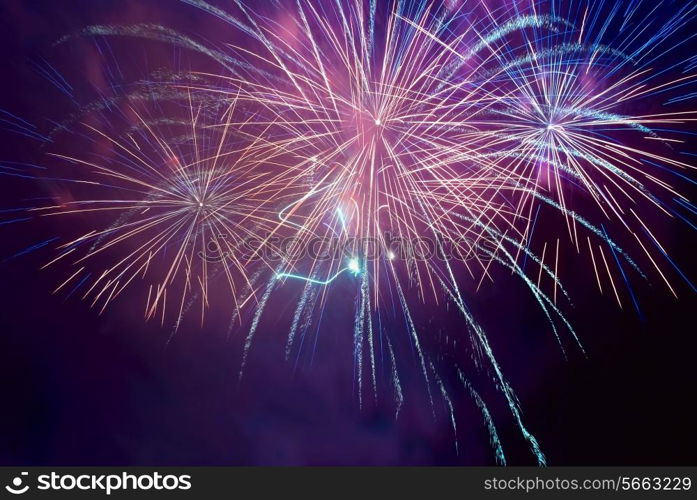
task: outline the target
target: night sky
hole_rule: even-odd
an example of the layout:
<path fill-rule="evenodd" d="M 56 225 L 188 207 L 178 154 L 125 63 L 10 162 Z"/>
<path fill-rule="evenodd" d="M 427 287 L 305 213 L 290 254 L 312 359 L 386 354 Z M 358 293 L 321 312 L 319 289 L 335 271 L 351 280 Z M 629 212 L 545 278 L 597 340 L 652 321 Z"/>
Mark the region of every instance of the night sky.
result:
<path fill-rule="evenodd" d="M 273 296 L 252 349 L 244 377 L 238 382 L 243 334 L 227 335 L 225 311 L 212 309 L 201 327 L 195 314 L 170 340 L 171 327 L 143 321 L 143 298 L 138 291 L 124 295 L 100 315 L 77 297 L 50 293 L 65 277 L 66 268 L 38 269 L 53 256 L 48 247 L 13 258 L 21 250 L 60 234 L 60 223 L 43 219 L 0 226 L 0 385 L 4 399 L 0 420 L 0 465 L 487 465 L 496 463 L 482 417 L 452 372 L 442 372 L 457 413 L 457 440 L 441 399 L 430 408 L 415 358 L 405 348 L 401 363 L 405 401 L 397 421 L 387 388 L 359 408 L 354 380 L 352 350 L 353 302 L 339 303 L 324 317 L 315 347 L 286 362 L 284 356 L 285 336 L 293 311 L 293 294 Z M 696 335 L 694 294 L 686 283 L 674 279 L 678 299 L 673 298 L 654 275 L 650 283 L 637 280 L 635 290 L 645 318 L 639 318 L 628 300 L 621 311 L 610 295 L 599 296 L 588 266 L 581 271 L 565 273 L 564 278 L 575 304 L 566 311 L 586 349 L 586 358 L 569 342 L 565 360 L 533 298 L 508 272 L 497 272 L 496 281 L 470 296 L 473 313 L 488 331 L 495 352 L 522 404 L 526 425 L 537 438 L 551 465 L 685 465 L 697 462 L 697 435 L 694 416 Z M 0 5 L 0 107 L 44 130 L 74 111 L 75 104 L 39 73 L 46 60 L 70 81 L 77 100 L 87 102 L 94 87 L 103 85 L 99 56 L 88 39 L 55 46 L 57 40 L 90 24 L 157 22 L 213 39 L 223 28 L 209 16 L 197 15 L 173 1 L 101 1 L 1 0 Z M 452 308 L 424 308 L 414 313 L 417 324 L 431 335 L 425 348 L 435 355 L 444 337 L 464 335 L 462 321 Z M 172 58 L 171 48 L 156 44 L 139 52 L 138 43 L 113 41 L 113 60 L 131 55 L 122 76 L 126 81 Z M 684 223 L 659 228 L 674 260 L 691 279 L 697 279 L 695 233 Z M 0 210 L 26 206 L 55 189 L 49 183 L 3 175 L 0 179 Z M 501 401 L 491 406 L 509 465 L 531 465 L 535 460 Z M 41 144 L 0 125 L 0 161 L 47 162 Z M 562 258 L 561 269 L 581 269 L 571 251 Z M 465 363 L 466 353 L 449 353 L 457 363 Z M 694 52 L 694 44 L 686 44 L 683 56 Z M 335 295 L 350 292 L 337 284 Z M 483 396 L 493 397 L 494 389 L 483 389 Z"/>

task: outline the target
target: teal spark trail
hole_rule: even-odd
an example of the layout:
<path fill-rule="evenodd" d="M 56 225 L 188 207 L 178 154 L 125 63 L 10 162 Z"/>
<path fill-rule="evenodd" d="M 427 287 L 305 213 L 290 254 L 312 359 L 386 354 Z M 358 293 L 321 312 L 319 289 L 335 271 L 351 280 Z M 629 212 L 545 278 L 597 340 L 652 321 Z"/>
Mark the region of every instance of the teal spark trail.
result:
<path fill-rule="evenodd" d="M 304 281 L 324 286 L 328 285 L 335 280 L 346 271 L 350 271 L 354 275 L 358 275 L 361 271 L 360 266 L 357 259 L 351 259 L 346 267 L 342 268 L 329 278 L 325 280 L 320 280 L 313 278 L 291 273 L 279 273 L 276 275 L 276 279 L 290 278 Z"/>

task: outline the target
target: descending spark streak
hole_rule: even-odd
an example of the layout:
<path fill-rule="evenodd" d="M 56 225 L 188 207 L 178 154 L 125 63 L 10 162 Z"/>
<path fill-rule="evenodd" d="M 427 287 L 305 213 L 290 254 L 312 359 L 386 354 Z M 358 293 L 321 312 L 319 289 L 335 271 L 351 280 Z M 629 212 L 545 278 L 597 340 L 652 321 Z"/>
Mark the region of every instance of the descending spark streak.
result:
<path fill-rule="evenodd" d="M 470 328 L 474 331 L 479 342 L 490 362 L 495 372 L 510 409 L 523 435 L 530 445 L 539 465 L 546 465 L 546 459 L 544 454 L 541 450 L 536 438 L 531 434 L 523 423 L 520 409 L 518 405 L 516 396 L 505 378 L 501 369 L 494 355 L 487 338 L 480 326 L 475 322 L 473 317 L 464 304 L 449 289 L 445 289 L 467 321 Z"/>
<path fill-rule="evenodd" d="M 399 414 L 404 400 L 398 369 L 397 371 L 397 363 L 392 344 L 388 335 L 386 338 L 389 355 L 391 378 L 391 380 L 394 392 L 394 397 L 396 402 L 395 415 L 395 419 L 399 418 Z"/>
<path fill-rule="evenodd" d="M 300 298 L 297 303 L 290 329 L 289 329 L 285 353 L 286 361 L 290 358 L 291 351 L 302 316 L 307 307 L 312 304 L 316 292 L 315 288 L 311 286 L 314 282 L 315 277 L 310 277 L 313 279 L 307 281 Z"/>
<path fill-rule="evenodd" d="M 449 414 L 454 436 L 454 442 L 455 446 L 456 454 L 459 454 L 459 446 L 457 436 L 457 426 L 454 407 L 451 399 L 441 379 L 438 375 L 435 367 L 432 362 L 429 362 L 432 371 L 437 384 L 440 390 L 442 396 L 448 408 Z"/>
<path fill-rule="evenodd" d="M 244 344 L 240 369 L 238 378 L 241 382 L 244 373 L 244 369 L 246 365 L 248 356 L 252 343 L 255 334 L 265 307 L 276 283 L 274 280 L 269 280 L 267 284 L 264 292 L 260 299 Z"/>
<path fill-rule="evenodd" d="M 505 455 L 499 438 L 497 430 L 487 406 L 481 397 L 473 387 L 471 383 L 464 376 L 462 372 L 458 368 L 458 375 L 461 381 L 469 391 L 483 415 L 489 432 L 491 443 L 495 450 L 496 460 L 499 465 L 506 465 Z"/>
<path fill-rule="evenodd" d="M 364 337 L 364 324 L 366 320 L 367 298 L 367 293 L 368 281 L 365 276 L 361 281 L 360 290 L 356 300 L 353 341 L 354 347 L 354 358 L 356 374 L 356 378 L 358 385 L 357 392 L 360 406 L 362 406 L 363 365 Z"/>

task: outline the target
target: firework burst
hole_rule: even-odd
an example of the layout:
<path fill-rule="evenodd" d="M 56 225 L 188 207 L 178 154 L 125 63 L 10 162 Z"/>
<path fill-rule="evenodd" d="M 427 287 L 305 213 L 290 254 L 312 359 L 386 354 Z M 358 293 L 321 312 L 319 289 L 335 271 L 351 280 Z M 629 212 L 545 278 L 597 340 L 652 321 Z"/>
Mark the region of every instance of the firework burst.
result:
<path fill-rule="evenodd" d="M 656 15 L 647 25 L 637 16 L 639 2 L 611 5 L 601 2 L 500 2 L 474 1 L 435 3 L 397 1 L 273 2 L 265 7 L 237 1 L 227 11 L 200 0 L 182 2 L 224 22 L 233 32 L 232 40 L 215 46 L 161 25 L 88 26 L 81 36 L 127 36 L 167 43 L 212 60 L 220 70 L 151 75 L 125 96 L 130 126 L 116 133 L 82 122 L 86 136 L 107 149 L 94 158 L 53 153 L 85 195 L 33 210 L 40 216 L 92 217 L 102 224 L 67 241 L 48 265 L 69 260 L 75 268 L 56 290 L 83 286 L 82 294 L 102 310 L 138 278 L 150 280 L 144 316 L 165 318 L 171 300 L 177 325 L 196 299 L 201 301 L 201 318 L 210 298 L 210 280 L 223 275 L 231 294 L 232 322 L 246 330 L 241 375 L 262 317 L 273 293 L 298 293 L 286 343 L 286 357 L 299 353 L 304 339 L 333 299 L 332 284 L 349 283 L 354 289 L 353 354 L 360 404 L 367 389 L 377 398 L 383 371 L 399 412 L 404 396 L 396 357 L 405 332 L 385 329 L 388 315 L 404 324 L 430 400 L 442 397 L 457 437 L 456 420 L 448 386 L 425 342 L 414 309 L 452 304 L 461 315 L 475 366 L 491 378 L 538 463 L 546 462 L 539 445 L 524 423 L 519 405 L 483 329 L 469 308 L 470 294 L 463 291 L 463 280 L 479 285 L 492 279 L 494 265 L 517 275 L 539 305 L 564 352 L 567 335 L 584 351 L 562 309 L 571 299 L 560 278 L 559 255 L 566 239 L 577 252 L 588 252 L 599 291 L 608 286 L 621 306 L 621 279 L 638 310 L 630 278 L 647 278 L 646 262 L 675 295 L 674 277 L 687 280 L 645 220 L 649 212 L 673 219 L 694 208 L 674 184 L 675 172 L 687 179 L 693 167 L 676 152 L 686 138 L 681 128 L 697 119 L 697 113 L 673 106 L 691 98 L 681 92 L 696 82 L 691 62 L 670 57 L 697 9 L 690 1 L 669 16 Z M 499 463 L 506 459 L 487 404 L 459 365 L 455 374 L 483 414 Z M 567 227 L 535 254 L 536 229 L 553 216 Z M 638 262 L 616 241 L 626 236 L 643 260 Z M 109 114 L 103 102 L 84 107 L 82 113 Z M 252 255 L 239 256 L 246 238 L 256 241 Z M 134 102 L 158 109 L 144 114 Z M 251 322 L 240 320 L 247 305 Z M 226 256 L 211 263 L 212 252 Z"/>

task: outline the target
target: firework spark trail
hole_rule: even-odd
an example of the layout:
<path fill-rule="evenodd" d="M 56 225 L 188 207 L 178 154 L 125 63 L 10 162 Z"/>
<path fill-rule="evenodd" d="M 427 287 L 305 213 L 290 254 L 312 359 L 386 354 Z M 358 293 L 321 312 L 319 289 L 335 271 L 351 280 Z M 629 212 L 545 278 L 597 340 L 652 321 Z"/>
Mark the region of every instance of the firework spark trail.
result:
<path fill-rule="evenodd" d="M 404 400 L 399 374 L 395 355 L 389 336 L 386 336 L 386 338 L 389 354 L 391 375 L 394 392 L 394 398 L 396 402 L 395 415 L 395 419 L 397 419 Z"/>
<path fill-rule="evenodd" d="M 154 24 L 141 24 L 129 26 L 91 26 L 77 35 L 84 36 L 127 36 L 168 43 L 198 52 L 221 64 L 224 68 L 231 72 L 236 74 L 236 67 L 255 73 L 259 73 L 258 68 L 231 57 L 222 52 L 211 49 L 178 32 L 166 27 Z M 65 43 L 73 36 L 65 36 L 56 43 Z M 273 75 L 266 73 L 263 77 L 274 79 Z"/>
<path fill-rule="evenodd" d="M 533 27 L 540 28 L 544 27 L 552 29 L 556 24 L 572 26 L 569 22 L 561 18 L 549 16 L 528 15 L 526 16 L 521 16 L 507 22 L 487 35 L 482 37 L 479 33 L 480 41 L 473 46 L 467 53 L 463 55 L 459 53 L 449 45 L 445 44 L 442 45 L 458 57 L 451 65 L 444 68 L 443 73 L 444 73 L 443 82 L 436 90 L 441 90 L 445 83 L 455 75 L 457 71 L 463 67 L 468 61 L 478 53 L 510 34 L 524 29 Z M 461 35 L 460 39 L 464 38 L 467 33 Z M 436 37 L 437 42 L 443 44 Z M 459 38 L 455 43 L 460 42 Z M 407 18 L 405 22 L 410 22 Z"/>
<path fill-rule="evenodd" d="M 552 270 L 538 257 L 524 246 L 524 244 L 517 240 L 508 236 L 504 233 L 500 233 L 494 230 L 478 221 L 472 220 L 462 215 L 462 219 L 471 221 L 475 226 L 482 227 L 487 233 L 498 241 L 497 250 L 499 249 L 502 242 L 505 241 L 511 243 L 517 248 L 522 251 L 534 262 L 538 264 L 543 272 L 552 279 L 555 286 L 559 288 L 562 293 L 570 302 L 571 298 L 559 279 L 556 273 Z M 499 256 L 497 251 L 492 251 L 484 246 L 479 246 L 480 251 L 484 252 L 487 256 L 508 267 L 510 267 L 523 278 L 524 272 L 522 268 L 514 268 L 512 264 L 505 261 Z M 505 257 L 512 257 L 507 251 Z M 455 283 L 454 278 L 451 282 Z M 512 259 L 514 263 L 517 261 Z M 536 287 L 537 291 L 540 288 Z"/>
<path fill-rule="evenodd" d="M 357 392 L 359 401 L 359 405 L 362 405 L 363 367 L 363 360 L 364 336 L 366 318 L 367 298 L 367 294 L 368 282 L 364 274 L 360 284 L 360 290 L 356 299 L 353 340 L 354 350 L 354 360 L 356 375 L 356 380 L 358 385 Z"/>
<path fill-rule="evenodd" d="M 370 362 L 372 385 L 374 398 L 377 403 L 378 394 L 377 389 L 377 373 L 376 366 L 375 347 L 372 315 L 370 309 L 370 298 L 368 295 L 369 290 L 368 286 L 368 278 L 364 276 L 362 280 L 366 283 L 365 292 L 366 309 L 368 313 L 367 318 L 368 344 Z"/>
<path fill-rule="evenodd" d="M 256 298 L 256 288 L 257 284 L 262 278 L 263 269 L 260 269 L 250 276 L 246 285 L 240 294 L 240 302 L 243 304 L 248 301 Z M 230 317 L 227 333 L 228 339 L 232 334 L 241 324 L 241 315 L 242 307 L 235 307 Z"/>
<path fill-rule="evenodd" d="M 315 277 L 309 277 L 291 273 L 283 272 L 276 274 L 276 279 L 280 280 L 288 278 L 301 280 L 311 284 L 324 285 L 328 285 L 334 281 L 340 276 L 347 271 L 353 274 L 358 274 L 360 271 L 359 265 L 355 259 L 351 259 L 346 267 L 342 268 L 328 278 L 323 280 Z"/>
<path fill-rule="evenodd" d="M 451 399 L 442 381 L 437 372 L 435 367 L 431 361 L 428 361 L 435 380 L 439 388 L 444 401 L 448 409 L 449 414 L 454 436 L 454 442 L 455 446 L 456 454 L 459 454 L 459 446 L 457 436 L 457 426 L 454 407 Z"/>
<path fill-rule="evenodd" d="M 475 321 L 473 317 L 465 305 L 458 299 L 459 291 L 455 294 L 445 286 L 444 288 L 465 318 L 469 327 L 475 332 L 478 342 L 489 360 L 499 382 L 502 391 L 508 403 L 509 408 L 513 415 L 517 424 L 523 435 L 530 445 L 532 451 L 536 458 L 539 465 L 546 465 L 546 459 L 544 454 L 541 450 L 536 438 L 527 429 L 523 422 L 520 408 L 515 394 L 505 378 L 491 348 L 486 335 L 479 325 Z"/>
<path fill-rule="evenodd" d="M 496 460 L 499 465 L 506 465 L 505 455 L 493 420 L 488 408 L 483 400 L 471 384 L 470 381 L 465 378 L 462 372 L 458 368 L 458 375 L 460 380 L 470 393 L 483 416 L 489 433 L 491 445 L 495 450 Z"/>
<path fill-rule="evenodd" d="M 240 369 L 238 378 L 241 382 L 246 364 L 248 355 L 251 348 L 254 336 L 269 298 L 276 284 L 275 280 L 268 280 L 265 290 L 259 301 L 247 335 L 244 344 Z"/>
<path fill-rule="evenodd" d="M 316 288 L 311 285 L 315 283 L 316 277 L 313 275 L 307 280 L 300 298 L 297 303 L 292 322 L 288 333 L 288 337 L 286 343 L 285 356 L 287 361 L 290 357 L 291 351 L 302 316 L 307 307 L 312 307 L 313 302 L 317 292 Z"/>

